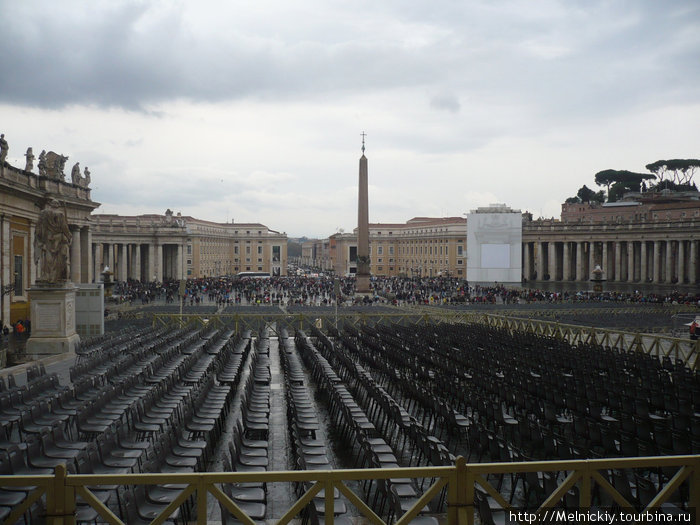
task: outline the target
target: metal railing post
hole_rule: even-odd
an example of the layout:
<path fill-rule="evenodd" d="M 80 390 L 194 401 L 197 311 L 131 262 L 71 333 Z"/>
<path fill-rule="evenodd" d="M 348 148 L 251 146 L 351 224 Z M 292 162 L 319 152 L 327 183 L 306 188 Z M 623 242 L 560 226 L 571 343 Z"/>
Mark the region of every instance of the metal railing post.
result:
<path fill-rule="evenodd" d="M 700 511 L 700 459 L 696 456 L 692 463 L 693 470 L 690 479 L 690 484 L 688 508 L 694 509 L 696 513 Z"/>
<path fill-rule="evenodd" d="M 75 525 L 75 489 L 66 485 L 66 480 L 67 472 L 64 464 L 60 464 L 55 467 L 53 479 L 47 488 L 46 516 L 48 525 Z"/>
<path fill-rule="evenodd" d="M 467 467 L 466 461 L 462 455 L 456 458 L 454 474 L 450 475 L 450 480 L 448 488 L 448 523 L 459 525 L 474 525 L 474 484 L 475 480 L 474 476 Z"/>
<path fill-rule="evenodd" d="M 206 477 L 199 474 L 197 482 L 196 496 L 197 514 L 197 525 L 206 525 L 207 521 L 207 498 L 208 494 Z"/>
<path fill-rule="evenodd" d="M 579 506 L 582 508 L 591 508 L 591 490 L 592 486 L 591 471 L 588 464 L 586 463 L 583 468 L 583 475 L 581 479 L 581 482 L 579 498 Z"/>

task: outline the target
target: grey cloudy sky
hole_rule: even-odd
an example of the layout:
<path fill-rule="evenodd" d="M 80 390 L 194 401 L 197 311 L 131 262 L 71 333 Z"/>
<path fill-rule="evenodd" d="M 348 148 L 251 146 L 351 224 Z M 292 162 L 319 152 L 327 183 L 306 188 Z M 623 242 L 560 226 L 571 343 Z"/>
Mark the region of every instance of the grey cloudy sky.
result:
<path fill-rule="evenodd" d="M 212 221 L 260 222 L 291 235 L 325 236 L 356 225 L 356 185 L 361 131 L 366 131 L 370 176 L 370 221 L 403 222 L 414 216 L 454 216 L 496 201 L 544 216 L 559 216 L 560 204 L 583 184 L 594 187 L 593 174 L 607 168 L 644 171 L 644 164 L 663 158 L 700 158 L 700 2 L 688 1 L 507 0 L 265 1 L 158 1 L 0 0 L 0 129 L 10 143 L 9 162 L 23 167 L 26 148 L 53 150 L 90 167 L 94 199 L 102 203 L 100 213 L 161 213 L 167 208 Z"/>

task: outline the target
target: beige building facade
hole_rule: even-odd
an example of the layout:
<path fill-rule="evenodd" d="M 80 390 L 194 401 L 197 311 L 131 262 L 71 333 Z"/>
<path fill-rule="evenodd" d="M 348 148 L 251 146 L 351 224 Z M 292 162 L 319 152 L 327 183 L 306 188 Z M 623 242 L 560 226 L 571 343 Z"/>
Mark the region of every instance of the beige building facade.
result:
<path fill-rule="evenodd" d="M 369 230 L 371 273 L 378 276 L 401 276 L 416 277 L 447 276 L 464 278 L 466 274 L 466 219 L 461 217 L 432 218 L 428 217 L 416 217 L 404 223 L 370 223 Z M 357 270 L 357 233 L 339 233 L 328 237 L 328 269 L 332 268 L 339 275 L 353 275 Z M 325 257 L 325 250 L 321 250 L 321 257 Z"/>
<path fill-rule="evenodd" d="M 91 191 L 86 182 L 79 178 L 74 179 L 75 183 L 67 181 L 60 169 L 39 175 L 30 170 L 20 169 L 5 163 L 0 165 L 0 244 L 1 248 L 0 267 L 0 283 L 2 294 L 0 308 L 3 323 L 8 325 L 30 318 L 30 310 L 28 290 L 36 281 L 36 266 L 34 262 L 34 241 L 37 222 L 41 210 L 49 198 L 57 199 L 64 211 L 72 236 L 68 264 L 70 280 L 76 283 L 88 283 L 94 279 L 90 247 L 92 240 L 93 226 L 90 220 L 91 212 L 100 205 L 91 199 Z"/>
<path fill-rule="evenodd" d="M 607 205 L 563 204 L 561 219 L 527 221 L 523 222 L 523 276 L 525 280 L 578 281 L 589 281 L 596 266 L 601 266 L 606 280 L 614 282 L 668 284 L 694 284 L 699 282 L 700 203 L 695 193 L 695 199 L 671 194 L 651 196 L 643 200 L 630 200 Z"/>
<path fill-rule="evenodd" d="M 94 215 L 93 258 L 97 274 L 109 267 L 116 280 L 123 281 L 130 279 L 144 282 L 234 275 L 244 271 L 265 272 L 275 275 L 287 275 L 287 239 L 285 235 L 258 223 L 215 223 L 167 211 L 162 215 L 153 214 L 136 216 L 104 215 Z"/>

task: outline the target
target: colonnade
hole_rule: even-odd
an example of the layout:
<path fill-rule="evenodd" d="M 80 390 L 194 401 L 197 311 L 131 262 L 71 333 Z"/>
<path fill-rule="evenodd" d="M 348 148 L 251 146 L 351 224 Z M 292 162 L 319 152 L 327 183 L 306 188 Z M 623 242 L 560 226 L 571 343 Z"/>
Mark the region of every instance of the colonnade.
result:
<path fill-rule="evenodd" d="M 108 267 L 115 281 L 137 280 L 143 282 L 156 281 L 160 282 L 166 279 L 185 279 L 183 260 L 183 244 L 154 243 L 148 244 L 124 242 L 119 243 L 109 242 L 93 242 L 92 247 L 92 259 L 94 263 L 94 274 L 100 276 Z"/>
<path fill-rule="evenodd" d="M 573 281 L 589 281 L 593 270 L 598 266 L 603 270 L 605 280 L 617 282 L 661 283 L 696 283 L 699 279 L 698 273 L 699 241 L 694 239 L 614 240 L 591 240 L 556 241 L 523 241 L 523 276 L 528 280 Z"/>
<path fill-rule="evenodd" d="M 91 246 L 92 233 L 91 229 L 87 226 L 69 225 L 72 236 L 69 255 L 69 272 L 70 280 L 75 283 L 88 283 L 95 281 L 95 274 L 93 270 Z M 33 226 L 30 237 L 34 237 Z"/>

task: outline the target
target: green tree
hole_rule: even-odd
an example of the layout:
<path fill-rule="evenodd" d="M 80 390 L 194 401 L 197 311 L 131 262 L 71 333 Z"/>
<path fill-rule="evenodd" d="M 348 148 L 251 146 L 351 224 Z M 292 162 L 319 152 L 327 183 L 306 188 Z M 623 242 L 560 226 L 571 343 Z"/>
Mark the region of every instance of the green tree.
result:
<path fill-rule="evenodd" d="M 695 172 L 700 166 L 700 159 L 671 159 L 669 160 L 660 160 L 646 165 L 647 169 L 656 175 L 661 183 L 665 180 L 667 174 L 670 181 L 677 185 L 686 185 L 690 186 Z"/>
<path fill-rule="evenodd" d="M 642 181 L 647 180 L 655 179 L 656 175 L 632 172 L 625 170 L 619 170 L 607 169 L 595 174 L 595 183 L 600 186 L 604 185 L 607 186 L 608 202 L 614 202 L 619 199 L 625 191 L 640 191 Z"/>
<path fill-rule="evenodd" d="M 608 202 L 616 202 L 622 197 L 625 192 L 631 191 L 629 187 L 624 183 L 620 182 L 616 182 L 610 187 L 610 191 L 608 193 Z"/>
<path fill-rule="evenodd" d="M 588 203 L 593 202 L 604 202 L 605 198 L 605 194 L 603 190 L 596 192 L 585 185 L 578 190 L 577 195 L 580 202 Z"/>

